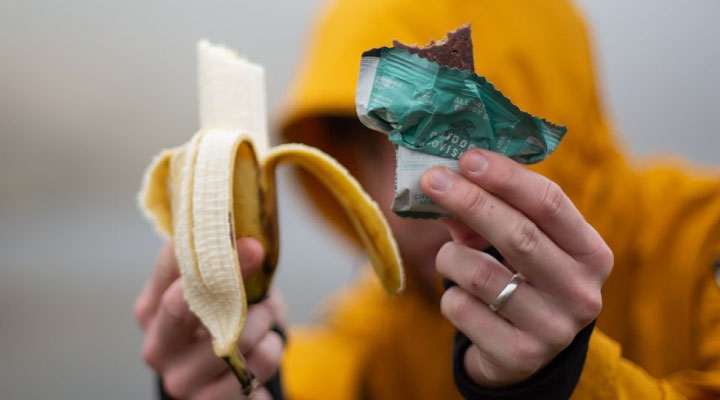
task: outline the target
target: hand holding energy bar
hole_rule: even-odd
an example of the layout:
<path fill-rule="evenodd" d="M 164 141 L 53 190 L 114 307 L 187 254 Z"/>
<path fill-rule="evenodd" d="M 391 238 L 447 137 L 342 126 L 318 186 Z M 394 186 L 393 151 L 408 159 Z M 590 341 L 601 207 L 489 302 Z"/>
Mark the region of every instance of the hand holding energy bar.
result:
<path fill-rule="evenodd" d="M 484 78 L 475 74 L 471 68 L 472 56 L 461 57 L 463 53 L 472 53 L 469 24 L 453 32 L 444 40 L 419 49 L 395 42 L 396 47 L 373 49 L 362 54 L 356 98 L 356 107 L 359 120 L 368 127 L 387 134 L 390 141 L 397 146 L 396 192 L 392 210 L 402 216 L 430 218 L 446 215 L 419 190 L 419 180 L 423 171 L 439 164 L 456 168 L 456 160 L 467 150 L 474 148 L 488 149 L 505 155 L 520 163 L 530 164 L 542 161 L 555 150 L 567 129 L 522 111 Z"/>

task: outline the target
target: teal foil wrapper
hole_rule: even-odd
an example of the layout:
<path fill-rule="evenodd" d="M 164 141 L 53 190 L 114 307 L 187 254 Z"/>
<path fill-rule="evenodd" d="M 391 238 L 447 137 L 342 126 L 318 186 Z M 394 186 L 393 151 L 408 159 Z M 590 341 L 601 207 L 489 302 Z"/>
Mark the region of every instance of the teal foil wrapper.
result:
<path fill-rule="evenodd" d="M 443 66 L 400 49 L 384 47 L 365 52 L 362 56 L 359 80 L 356 95 L 357 114 L 362 123 L 370 128 L 387 134 L 390 141 L 399 146 L 444 158 L 458 159 L 464 151 L 474 148 L 488 149 L 505 155 L 520 163 L 530 164 L 542 161 L 554 151 L 566 132 L 566 128 L 531 115 L 521 110 L 484 78 L 473 73 Z"/>

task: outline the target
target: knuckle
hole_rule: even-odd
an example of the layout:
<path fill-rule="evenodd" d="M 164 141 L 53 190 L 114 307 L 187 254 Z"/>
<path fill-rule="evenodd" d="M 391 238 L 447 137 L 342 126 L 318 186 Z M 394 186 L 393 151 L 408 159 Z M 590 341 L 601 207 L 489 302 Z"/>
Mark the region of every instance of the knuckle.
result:
<path fill-rule="evenodd" d="M 565 318 L 556 318 L 551 319 L 553 326 L 547 330 L 547 336 L 546 340 L 551 351 L 555 353 L 558 353 L 570 345 L 577 332 L 573 323 Z"/>
<path fill-rule="evenodd" d="M 518 184 L 518 178 L 519 168 L 523 168 L 517 165 L 517 163 L 511 162 L 510 163 L 506 163 L 506 165 L 503 169 L 505 172 L 498 181 L 498 186 L 502 189 L 508 189 Z"/>
<path fill-rule="evenodd" d="M 596 268 L 603 282 L 607 279 L 611 272 L 614 265 L 614 254 L 610 248 L 603 242 L 596 252 L 596 262 L 597 266 Z"/>
<path fill-rule="evenodd" d="M 253 373 L 261 379 L 264 380 L 272 376 L 278 367 L 279 361 L 278 355 L 281 351 L 282 341 L 280 337 L 276 333 L 272 332 L 266 336 L 265 345 L 259 348 L 257 351 L 253 352 Z"/>
<path fill-rule="evenodd" d="M 614 253 L 600 235 L 595 231 L 593 227 L 588 224 L 587 228 L 595 232 L 594 236 L 590 241 L 589 250 L 583 253 L 578 255 L 578 260 L 588 267 L 590 273 L 593 278 L 598 278 L 603 282 L 607 279 L 611 272 L 614 265 Z"/>
<path fill-rule="evenodd" d="M 603 304 L 601 295 L 599 293 L 595 295 L 588 298 L 585 303 L 585 312 L 581 321 L 583 322 L 583 326 L 588 324 L 597 318 L 600 313 L 602 309 Z"/>
<path fill-rule="evenodd" d="M 574 305 L 576 317 L 582 328 L 597 318 L 602 308 L 603 303 L 600 291 L 588 287 L 588 284 L 582 284 L 580 285 L 576 285 L 573 291 L 571 304 Z"/>
<path fill-rule="evenodd" d="M 185 318 L 189 313 L 189 308 L 184 298 L 180 285 L 178 284 L 172 286 L 162 294 L 160 303 L 161 307 L 171 316 L 177 319 Z"/>
<path fill-rule="evenodd" d="M 189 389 L 185 383 L 189 381 L 178 372 L 170 371 L 163 375 L 163 384 L 166 391 L 171 397 L 179 399 L 187 396 Z"/>
<path fill-rule="evenodd" d="M 497 271 L 490 263 L 486 262 L 481 262 L 476 265 L 472 273 L 470 284 L 474 289 L 481 290 L 485 289 L 490 288 L 493 281 L 495 277 Z"/>
<path fill-rule="evenodd" d="M 252 394 L 249 399 L 252 400 L 272 400 L 272 397 L 267 390 L 263 387 L 261 387 Z"/>
<path fill-rule="evenodd" d="M 283 339 L 277 332 L 269 332 L 270 337 L 272 338 L 271 343 L 270 359 L 272 368 L 271 372 L 274 373 L 279 366 L 283 353 L 284 347 L 285 347 Z"/>
<path fill-rule="evenodd" d="M 547 181 L 543 197 L 540 204 L 540 212 L 547 217 L 553 217 L 558 215 L 561 211 L 565 198 L 565 194 L 557 183 L 547 180 Z"/>
<path fill-rule="evenodd" d="M 270 308 L 274 317 L 280 325 L 286 325 L 287 321 L 286 311 L 287 307 L 284 299 L 279 290 L 273 287 L 270 291 L 269 298 L 265 302 Z"/>
<path fill-rule="evenodd" d="M 516 222 L 515 226 L 510 235 L 509 242 L 510 247 L 519 255 L 531 255 L 536 248 L 539 240 L 539 232 L 537 226 L 530 220 L 523 218 L 518 218 L 518 222 Z"/>
<path fill-rule="evenodd" d="M 134 315 L 136 320 L 143 326 L 144 326 L 146 322 L 149 318 L 150 310 L 149 303 L 145 297 L 139 297 L 136 301 L 134 305 Z"/>
<path fill-rule="evenodd" d="M 483 210 L 487 204 L 489 200 L 488 195 L 478 188 L 473 186 L 466 189 L 464 195 L 462 196 L 463 200 L 461 206 L 461 212 L 468 215 L 479 215 Z"/>
<path fill-rule="evenodd" d="M 161 367 L 161 358 L 157 342 L 150 337 L 147 337 L 143 344 L 142 351 L 142 355 L 144 362 L 154 370 L 159 371 Z"/>

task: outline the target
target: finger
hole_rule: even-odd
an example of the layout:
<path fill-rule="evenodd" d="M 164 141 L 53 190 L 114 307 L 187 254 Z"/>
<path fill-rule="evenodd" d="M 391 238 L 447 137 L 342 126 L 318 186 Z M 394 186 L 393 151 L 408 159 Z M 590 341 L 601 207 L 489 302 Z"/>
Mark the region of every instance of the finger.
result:
<path fill-rule="evenodd" d="M 240 265 L 243 278 L 247 278 L 249 276 L 262 265 L 263 260 L 265 256 L 264 248 L 258 240 L 250 237 L 244 237 L 239 239 L 238 239 L 236 244 L 238 255 L 238 260 Z"/>
<path fill-rule="evenodd" d="M 200 388 L 189 396 L 187 398 L 191 400 L 216 400 L 221 399 L 236 400 L 245 399 L 247 398 L 241 395 L 241 387 L 236 377 L 230 372 L 228 372 L 221 375 L 211 382 Z"/>
<path fill-rule="evenodd" d="M 135 312 L 136 318 L 143 329 L 147 329 L 148 323 L 157 310 L 158 305 L 163 294 L 170 284 L 178 278 L 179 274 L 177 262 L 175 257 L 173 243 L 167 242 L 160 251 L 157 257 L 154 269 L 149 280 L 144 287 L 136 301 L 135 308 Z"/>
<path fill-rule="evenodd" d="M 156 264 L 150 279 L 139 295 L 135 305 L 135 312 L 136 318 L 141 325 L 143 329 L 147 329 L 147 324 L 156 311 L 161 297 L 163 293 L 171 283 L 179 277 L 179 273 L 177 261 L 174 252 L 174 247 L 172 243 L 168 241 L 160 251 L 157 258 Z M 255 239 L 247 237 L 241 238 L 237 241 L 237 250 L 243 276 L 247 277 L 259 267 L 261 266 L 264 255 L 264 249 L 260 243 Z"/>
<path fill-rule="evenodd" d="M 179 278 L 163 294 L 156 317 L 150 322 L 145 341 L 144 353 L 147 363 L 157 369 L 162 369 L 163 365 L 176 354 L 181 351 L 191 342 L 200 323 L 196 316 L 191 312 L 183 296 Z"/>
<path fill-rule="evenodd" d="M 460 160 L 460 170 L 465 177 L 524 213 L 557 244 L 572 256 L 584 256 L 598 251 L 599 244 L 603 242 L 599 235 L 586 221 L 574 205 L 557 184 L 543 176 L 527 169 L 511 159 L 494 152 L 473 149 L 465 153 Z"/>
<path fill-rule="evenodd" d="M 483 252 L 452 242 L 447 242 L 439 251 L 436 258 L 436 268 L 440 274 L 453 281 L 466 291 L 480 299 L 486 306 L 492 303 L 512 278 L 513 273 L 491 256 Z M 531 331 L 545 327 L 547 321 L 559 318 L 551 304 L 527 282 L 521 281 L 516 289 L 497 313 L 522 330 Z"/>
<path fill-rule="evenodd" d="M 263 302 L 268 305 L 272 313 L 273 317 L 273 321 L 278 324 L 280 328 L 287 332 L 288 328 L 287 308 L 283 299 L 279 292 L 276 289 L 272 288 L 269 290 L 268 298 Z"/>
<path fill-rule="evenodd" d="M 441 312 L 456 328 L 462 332 L 477 346 L 484 352 L 488 352 L 498 357 L 503 355 L 507 350 L 508 343 L 514 339 L 520 331 L 509 322 L 490 310 L 484 303 L 461 288 L 456 286 L 446 290 L 441 299 Z"/>
<path fill-rule="evenodd" d="M 456 218 L 451 218 L 449 219 L 443 219 L 442 221 L 448 230 L 454 242 L 456 242 L 475 249 L 482 250 L 490 247 L 490 243 L 475 231 L 460 220 Z"/>
<path fill-rule="evenodd" d="M 258 388 L 248 397 L 242 395 L 240 386 L 236 377 L 230 373 L 222 375 L 217 379 L 199 390 L 188 397 L 189 400 L 273 400 L 267 389 L 263 387 Z"/>
<path fill-rule="evenodd" d="M 516 271 L 512 268 L 497 250 L 484 238 L 462 221 L 456 218 L 455 218 L 441 220 L 447 228 L 454 242 L 461 244 L 474 249 L 480 250 L 492 256 L 499 261 L 501 261 L 505 267 L 514 272 Z"/>
<path fill-rule="evenodd" d="M 263 387 L 257 390 L 250 396 L 250 400 L 272 400 L 272 397 L 268 391 L 268 390 Z"/>
<path fill-rule="evenodd" d="M 271 329 L 273 322 L 273 316 L 269 306 L 264 302 L 249 306 L 245 326 L 238 342 L 238 347 L 241 353 L 245 354 L 262 339 L 265 334 Z"/>
<path fill-rule="evenodd" d="M 174 398 L 187 398 L 189 394 L 197 392 L 203 387 L 208 385 L 214 381 L 222 374 L 228 371 L 227 365 L 213 353 L 211 342 L 208 340 L 194 342 L 186 351 L 174 356 L 171 364 L 163 374 L 163 381 L 166 391 Z"/>
<path fill-rule="evenodd" d="M 441 299 L 441 310 L 451 323 L 467 336 L 482 356 L 485 369 L 483 374 L 490 381 L 497 381 L 507 377 L 508 372 L 520 374 L 520 379 L 528 376 L 551 360 L 563 347 L 555 347 L 531 334 L 515 327 L 492 311 L 478 299 L 460 287 L 452 287 L 446 291 Z M 473 376 L 477 376 L 474 372 L 471 367 L 467 372 Z M 517 381 L 516 377 L 511 375 L 512 381 Z"/>
<path fill-rule="evenodd" d="M 250 352 L 246 357 L 248 368 L 256 377 L 256 378 L 262 385 L 266 382 L 277 372 L 283 349 L 283 345 L 282 340 L 278 334 L 274 332 L 267 332 L 258 343 Z"/>
<path fill-rule="evenodd" d="M 487 240 L 526 278 L 536 286 L 551 290 L 564 288 L 568 284 L 567 277 L 576 276 L 576 263 L 572 258 L 559 248 L 531 221 L 524 215 L 496 197 L 453 171 L 440 167 L 434 167 L 424 174 L 421 181 L 422 190 L 437 204 L 452 213 Z"/>
<path fill-rule="evenodd" d="M 524 380 L 536 372 L 546 364 L 551 358 L 543 357 L 539 358 L 532 354 L 517 356 L 505 357 L 499 360 L 494 354 L 486 354 L 477 346 L 472 346 L 467 349 L 464 359 L 464 363 L 465 371 L 472 380 L 483 386 L 491 388 L 496 387 L 501 387 Z M 536 342 L 531 339 L 527 339 L 529 344 L 524 344 L 523 347 L 532 348 L 542 348 L 542 345 Z M 508 354 L 513 354 L 517 350 L 508 350 Z"/>

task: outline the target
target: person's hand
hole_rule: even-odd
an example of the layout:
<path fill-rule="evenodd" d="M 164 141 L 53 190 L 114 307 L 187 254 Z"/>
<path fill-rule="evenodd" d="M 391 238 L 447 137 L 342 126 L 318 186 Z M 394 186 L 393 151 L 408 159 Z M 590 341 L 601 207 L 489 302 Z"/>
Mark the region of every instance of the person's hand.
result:
<path fill-rule="evenodd" d="M 547 364 L 572 342 L 577 333 L 597 318 L 602 306 L 601 287 L 611 271 L 613 260 L 612 252 L 594 228 L 590 226 L 557 184 L 503 156 L 489 151 L 469 150 L 460 159 L 461 174 L 441 167 L 433 168 L 424 174 L 421 183 L 422 190 L 440 206 L 458 218 L 447 223 L 453 239 L 442 247 L 436 257 L 437 272 L 459 285 L 446 290 L 441 300 L 441 309 L 446 318 L 473 342 L 464 356 L 464 367 L 470 378 L 482 386 L 501 387 L 522 381 Z M 489 308 L 516 271 L 522 278 L 517 288 L 495 313 Z M 504 257 L 503 264 L 481 250 L 493 245 Z"/>
<path fill-rule="evenodd" d="M 136 301 L 135 314 L 145 334 L 145 338 L 142 352 L 146 363 L 161 375 L 166 391 L 175 399 L 242 399 L 240 385 L 224 361 L 216 357 L 212 349 L 210 336 L 198 319 L 189 309 L 183 297 L 178 268 L 172 244 L 168 243 L 160 252 L 152 275 Z M 283 349 L 283 339 L 271 329 L 274 323 L 284 327 L 286 321 L 282 301 L 278 293 L 272 290 L 267 299 L 249 307 L 246 323 L 238 345 L 247 362 L 249 370 L 253 373 L 260 384 L 267 382 L 277 371 Z M 254 239 L 244 238 L 237 241 L 237 248 L 243 276 L 247 276 L 261 265 L 264 255 L 262 245 Z M 262 386 L 252 394 L 251 399 L 271 399 L 268 393 Z"/>

